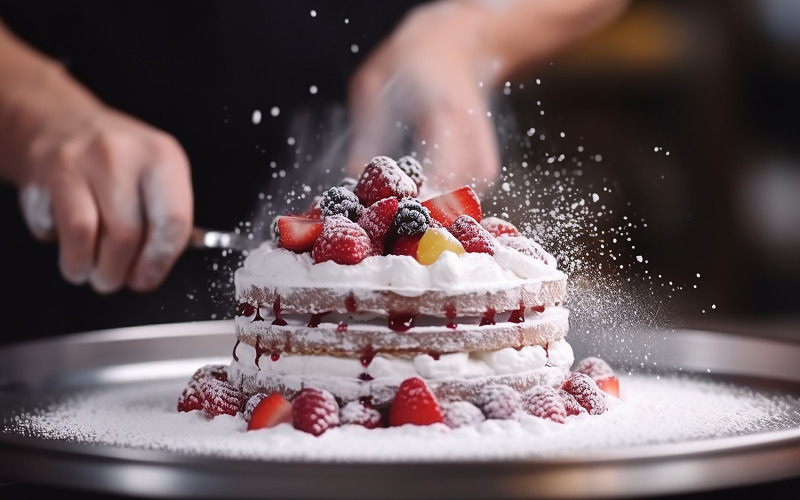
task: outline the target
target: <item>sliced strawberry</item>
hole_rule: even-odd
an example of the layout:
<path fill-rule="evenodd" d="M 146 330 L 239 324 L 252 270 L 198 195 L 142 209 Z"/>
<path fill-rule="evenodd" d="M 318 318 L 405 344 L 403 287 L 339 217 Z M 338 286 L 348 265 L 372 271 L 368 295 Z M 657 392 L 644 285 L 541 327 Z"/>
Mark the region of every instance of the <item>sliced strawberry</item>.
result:
<path fill-rule="evenodd" d="M 618 398 L 620 397 L 619 382 L 618 378 L 615 376 L 610 376 L 612 377 L 603 378 L 596 381 L 598 388 L 599 388 L 606 393 Z"/>
<path fill-rule="evenodd" d="M 324 218 L 322 231 L 313 246 L 312 253 L 315 263 L 333 261 L 339 264 L 350 265 L 357 264 L 367 257 L 373 255 L 375 251 L 372 242 L 364 229 L 356 223 L 341 215 L 335 215 Z"/>
<path fill-rule="evenodd" d="M 282 423 L 288 423 L 292 421 L 292 404 L 279 393 L 275 392 L 260 398 L 260 402 L 253 409 L 249 418 L 247 430 L 254 430 L 264 428 L 270 428 Z"/>
<path fill-rule="evenodd" d="M 399 200 L 394 197 L 387 197 L 376 202 L 364 209 L 357 223 L 365 230 L 373 244 L 383 252 L 386 240 L 392 226 L 393 221 L 399 205 Z"/>
<path fill-rule="evenodd" d="M 480 224 L 491 234 L 496 237 L 504 234 L 512 236 L 520 236 L 518 229 L 511 223 L 498 217 L 492 216 L 482 218 Z"/>
<path fill-rule="evenodd" d="M 292 251 L 300 253 L 310 251 L 313 247 L 316 240 L 321 233 L 323 228 L 323 224 L 321 220 L 298 216 L 283 216 L 278 219 L 277 225 L 278 239 L 279 246 Z"/>
<path fill-rule="evenodd" d="M 400 386 L 390 407 L 389 414 L 389 426 L 400 426 L 405 424 L 422 425 L 429 425 L 443 422 L 443 414 L 435 396 L 422 378 L 418 377 L 413 377 L 403 381 Z"/>
<path fill-rule="evenodd" d="M 485 253 L 493 255 L 495 251 L 495 238 L 478 222 L 472 217 L 466 214 L 458 216 L 454 222 L 446 229 L 459 241 L 467 252 L 474 253 Z"/>
<path fill-rule="evenodd" d="M 365 208 L 384 198 L 391 197 L 401 198 L 406 197 L 416 197 L 418 190 L 416 183 L 402 170 L 392 158 L 385 156 L 377 156 L 366 165 L 353 190 Z"/>
<path fill-rule="evenodd" d="M 399 236 L 395 239 L 391 248 L 388 253 L 392 255 L 407 255 L 416 258 L 418 246 L 423 234 L 416 234 L 418 235 L 403 236 Z"/>
<path fill-rule="evenodd" d="M 292 421 L 294 428 L 318 436 L 330 429 L 340 424 L 338 403 L 333 395 L 327 391 L 307 387 L 299 391 L 292 401 L 291 407 Z"/>
<path fill-rule="evenodd" d="M 463 187 L 434 197 L 422 202 L 422 205 L 428 209 L 432 218 L 436 220 L 446 227 L 452 224 L 458 216 L 465 214 L 469 215 L 477 221 L 480 222 L 482 218 L 482 213 L 480 201 L 474 190 L 468 186 Z"/>

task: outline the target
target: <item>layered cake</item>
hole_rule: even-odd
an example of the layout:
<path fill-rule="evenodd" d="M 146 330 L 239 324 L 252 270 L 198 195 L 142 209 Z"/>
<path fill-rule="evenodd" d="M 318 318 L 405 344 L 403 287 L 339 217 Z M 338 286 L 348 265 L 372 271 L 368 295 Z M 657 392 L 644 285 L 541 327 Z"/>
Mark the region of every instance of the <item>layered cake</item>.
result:
<path fill-rule="evenodd" d="M 273 224 L 273 238 L 248 254 L 234 276 L 237 311 L 234 321 L 236 338 L 230 365 L 204 366 L 195 373 L 178 401 L 179 411 L 201 410 L 210 417 L 220 414 L 241 415 L 251 429 L 291 422 L 297 428 L 317 435 L 334 426 L 346 424 L 377 426 L 444 423 L 452 427 L 494 418 L 513 418 L 518 411 L 562 422 L 570 415 L 603 413 L 607 406 L 606 398 L 619 396 L 616 375 L 601 358 L 587 358 L 577 364 L 567 339 L 570 313 L 564 305 L 568 280 L 551 254 L 510 222 L 483 212 L 479 198 L 469 185 L 443 194 L 427 191 L 422 166 L 411 156 L 395 159 L 380 155 L 368 163 L 358 179 L 348 179 L 319 195 L 306 213 L 279 216 Z"/>

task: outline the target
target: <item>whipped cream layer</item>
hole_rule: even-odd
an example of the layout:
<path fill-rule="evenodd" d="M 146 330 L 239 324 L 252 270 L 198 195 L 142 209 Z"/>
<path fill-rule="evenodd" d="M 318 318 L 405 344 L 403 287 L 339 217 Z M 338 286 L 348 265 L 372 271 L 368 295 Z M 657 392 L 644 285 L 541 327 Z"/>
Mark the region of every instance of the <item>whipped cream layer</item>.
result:
<path fill-rule="evenodd" d="M 235 285 L 237 291 L 253 287 L 270 286 L 274 287 L 289 286 L 294 288 L 313 287 L 362 289 L 379 291 L 386 290 L 404 296 L 418 296 L 426 292 L 439 291 L 454 294 L 502 290 L 536 280 L 559 280 L 566 276 L 556 268 L 554 259 L 547 262 L 525 254 L 513 248 L 497 244 L 494 256 L 484 253 L 467 253 L 459 255 L 446 250 L 432 265 L 422 265 L 410 256 L 372 256 L 355 265 L 343 265 L 330 261 L 315 264 L 310 253 L 295 253 L 278 247 L 270 241 L 251 251 L 235 274 Z"/>
<path fill-rule="evenodd" d="M 549 367 L 556 368 L 564 375 L 568 373 L 574 361 L 573 349 L 565 339 L 548 343 L 547 350 L 540 346 L 525 346 L 520 349 L 506 348 L 490 351 L 462 352 L 433 356 L 426 354 L 411 356 L 396 356 L 377 354 L 368 364 L 357 358 L 320 355 L 316 356 L 284 354 L 273 360 L 268 354 L 259 356 L 254 348 L 245 344 L 239 344 L 236 349 L 236 358 L 230 364 L 229 378 L 236 379 L 241 375 L 269 378 L 278 375 L 287 376 L 349 379 L 355 381 L 367 375 L 374 381 L 385 380 L 398 383 L 411 376 L 420 376 L 430 381 L 442 381 L 454 379 L 466 379 L 499 375 L 510 375 L 545 369 Z"/>

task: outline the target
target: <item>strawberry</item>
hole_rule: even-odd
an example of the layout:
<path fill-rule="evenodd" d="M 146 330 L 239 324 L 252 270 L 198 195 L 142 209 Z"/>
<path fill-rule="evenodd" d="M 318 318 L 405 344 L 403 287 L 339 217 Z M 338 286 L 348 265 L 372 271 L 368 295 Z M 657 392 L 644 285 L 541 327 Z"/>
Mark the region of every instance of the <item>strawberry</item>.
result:
<path fill-rule="evenodd" d="M 392 158 L 385 156 L 377 156 L 366 165 L 359 178 L 354 191 L 364 207 L 368 207 L 374 203 L 386 197 L 394 197 L 398 198 L 409 197 L 416 197 L 418 190 L 416 183 L 402 170 Z"/>
<path fill-rule="evenodd" d="M 323 224 L 321 233 L 314 243 L 312 250 L 312 257 L 316 263 L 331 261 L 341 264 L 350 265 L 359 263 L 366 257 L 374 254 L 373 245 L 366 231 L 356 223 L 341 215 L 334 215 L 325 218 Z"/>
<path fill-rule="evenodd" d="M 389 426 L 400 426 L 405 424 L 422 425 L 429 425 L 443 422 L 443 414 L 435 396 L 421 377 L 412 377 L 402 382 L 389 409 Z"/>
<path fill-rule="evenodd" d="M 468 186 L 463 187 L 434 197 L 422 202 L 422 205 L 428 209 L 432 218 L 438 221 L 445 227 L 449 226 L 459 216 L 464 214 L 469 215 L 477 221 L 481 222 L 482 214 L 480 201 L 474 190 Z"/>
<path fill-rule="evenodd" d="M 250 399 L 256 399 L 258 402 L 249 414 L 247 430 L 254 430 L 264 428 L 270 428 L 282 423 L 287 423 L 292 421 L 292 404 L 279 393 L 273 392 L 268 395 L 258 394 Z"/>
<path fill-rule="evenodd" d="M 407 255 L 416 258 L 418 246 L 423 234 L 415 234 L 417 235 L 403 236 L 398 236 L 394 241 L 391 248 L 388 253 L 392 255 Z"/>
<path fill-rule="evenodd" d="M 384 426 L 381 413 L 374 408 L 359 401 L 350 401 L 341 408 L 340 413 L 340 421 L 341 425 L 360 425 L 366 428 L 372 429 Z"/>
<path fill-rule="evenodd" d="M 562 389 L 571 394 L 582 407 L 591 415 L 596 415 L 604 413 L 609 408 L 603 392 L 598 387 L 594 380 L 588 375 L 578 372 L 574 372 L 562 383 Z"/>
<path fill-rule="evenodd" d="M 394 197 L 387 197 L 376 202 L 364 209 L 358 221 L 358 223 L 366 232 L 373 244 L 383 252 L 387 236 L 389 233 L 396 213 L 399 205 L 399 200 Z"/>
<path fill-rule="evenodd" d="M 537 259 L 552 267 L 556 267 L 556 262 L 553 256 L 547 253 L 540 244 L 528 238 L 520 236 L 514 236 L 502 234 L 496 237 L 496 242 L 501 245 L 510 248 Z"/>
<path fill-rule="evenodd" d="M 518 229 L 513 224 L 498 217 L 492 216 L 487 217 L 483 217 L 480 222 L 481 226 L 485 228 L 489 233 L 496 237 L 505 234 L 512 236 L 520 236 Z"/>
<path fill-rule="evenodd" d="M 619 381 L 610 365 L 604 359 L 597 357 L 586 357 L 578 363 L 575 371 L 586 374 L 594 380 L 599 388 L 605 392 L 619 398 Z"/>
<path fill-rule="evenodd" d="M 294 428 L 317 436 L 340 424 L 339 407 L 335 397 L 328 391 L 305 387 L 300 390 L 292 400 L 291 409 L 292 421 Z"/>
<path fill-rule="evenodd" d="M 567 416 L 567 411 L 562 398 L 559 394 L 556 388 L 546 385 L 536 385 L 522 394 L 522 405 L 524 409 L 528 414 L 542 418 L 551 420 L 558 423 L 564 423 Z"/>
<path fill-rule="evenodd" d="M 457 238 L 467 252 L 476 253 L 485 253 L 493 255 L 495 251 L 495 238 L 471 216 L 465 214 L 457 217 L 455 221 L 447 228 L 450 233 Z"/>
<path fill-rule="evenodd" d="M 323 228 L 323 224 L 321 220 L 298 216 L 283 216 L 278 219 L 277 224 L 278 244 L 283 248 L 299 253 L 310 251 L 313 247 L 316 240 L 321 233 Z"/>

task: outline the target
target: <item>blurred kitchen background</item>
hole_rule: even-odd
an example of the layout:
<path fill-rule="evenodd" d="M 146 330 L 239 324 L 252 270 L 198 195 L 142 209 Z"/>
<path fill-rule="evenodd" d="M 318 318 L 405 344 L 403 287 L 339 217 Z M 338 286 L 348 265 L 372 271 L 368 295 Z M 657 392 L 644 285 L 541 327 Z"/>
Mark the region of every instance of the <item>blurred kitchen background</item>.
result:
<path fill-rule="evenodd" d="M 530 110 L 530 120 L 553 136 L 560 131 L 568 131 L 558 147 L 569 154 L 582 145 L 584 151 L 602 154 L 602 171 L 617 183 L 618 197 L 631 205 L 617 207 L 620 215 L 633 209 L 648 224 L 636 238 L 636 253 L 648 258 L 648 272 L 699 286 L 674 295 L 675 312 L 689 324 L 727 326 L 767 321 L 784 331 L 800 333 L 800 44 L 800 3 L 796 0 L 724 0 L 718 1 L 634 0 L 625 15 L 606 30 L 554 60 L 552 64 L 532 76 L 540 79 L 536 92 L 516 92 L 518 114 Z"/>

